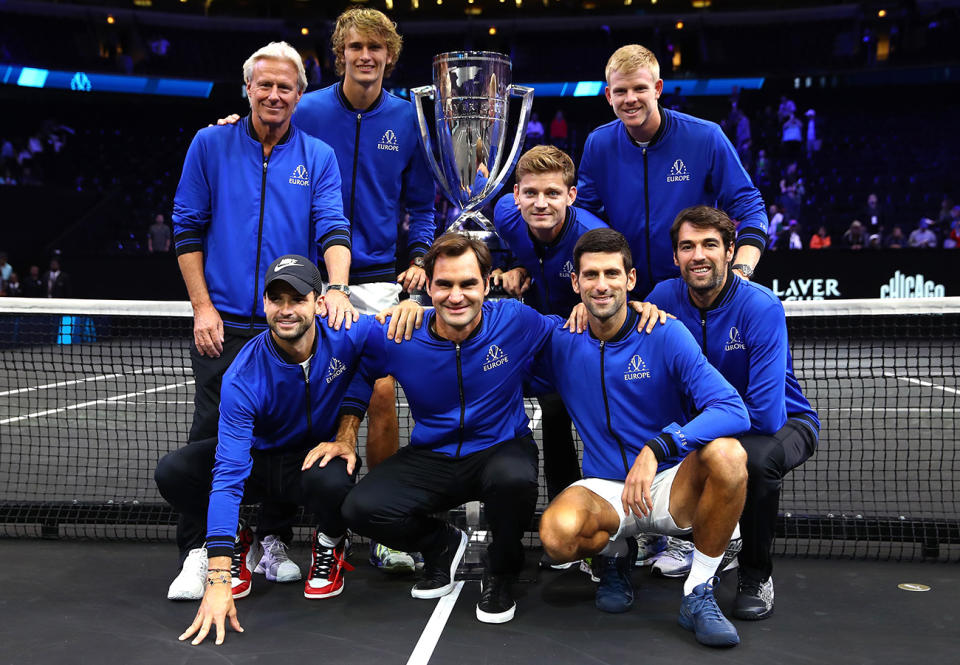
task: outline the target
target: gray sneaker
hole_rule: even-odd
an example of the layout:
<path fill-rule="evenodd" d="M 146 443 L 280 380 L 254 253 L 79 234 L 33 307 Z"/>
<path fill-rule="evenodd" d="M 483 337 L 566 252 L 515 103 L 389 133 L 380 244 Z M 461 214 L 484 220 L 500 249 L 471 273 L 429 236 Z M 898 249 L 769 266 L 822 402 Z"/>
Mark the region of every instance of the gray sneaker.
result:
<path fill-rule="evenodd" d="M 774 607 L 774 589 L 772 576 L 761 582 L 752 578 L 741 569 L 738 573 L 738 589 L 732 613 L 735 618 L 746 620 L 760 620 L 765 619 L 772 615 Z"/>

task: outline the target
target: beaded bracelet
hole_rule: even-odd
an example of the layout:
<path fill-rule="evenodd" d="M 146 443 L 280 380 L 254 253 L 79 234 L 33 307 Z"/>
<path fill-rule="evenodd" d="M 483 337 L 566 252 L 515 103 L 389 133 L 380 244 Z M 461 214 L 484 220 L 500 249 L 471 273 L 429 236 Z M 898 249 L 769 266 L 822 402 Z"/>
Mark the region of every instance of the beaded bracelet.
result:
<path fill-rule="evenodd" d="M 212 568 L 208 568 L 208 573 L 210 572 L 214 572 L 227 573 L 232 572 L 228 569 Z"/>
<path fill-rule="evenodd" d="M 205 583 L 209 586 L 212 586 L 216 584 L 226 584 L 232 582 L 232 577 L 228 574 L 221 574 L 219 578 L 212 578 L 208 577 Z"/>

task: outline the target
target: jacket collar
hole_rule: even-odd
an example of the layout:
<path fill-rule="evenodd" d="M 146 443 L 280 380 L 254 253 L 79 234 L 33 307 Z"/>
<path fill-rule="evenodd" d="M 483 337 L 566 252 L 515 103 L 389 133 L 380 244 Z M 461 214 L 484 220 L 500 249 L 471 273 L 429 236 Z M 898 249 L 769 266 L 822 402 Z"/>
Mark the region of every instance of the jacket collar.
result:
<path fill-rule="evenodd" d="M 430 318 L 427 328 L 429 335 L 433 340 L 450 343 L 455 343 L 450 340 L 439 335 L 435 329 L 435 322 L 437 314 L 434 308 L 433 314 Z M 461 342 L 461 344 L 465 344 L 479 335 L 483 326 L 483 311 L 481 308 L 481 317 L 479 323 L 466 339 Z"/>
<path fill-rule="evenodd" d="M 721 290 L 714 299 L 708 308 L 699 308 L 690 297 L 689 288 L 684 281 L 683 285 L 687 292 L 687 296 L 689 301 L 695 308 L 705 312 L 715 310 L 728 303 L 733 297 L 740 285 L 740 277 L 731 270 L 728 269 L 725 284 Z"/>
<path fill-rule="evenodd" d="M 632 330 L 636 328 L 639 316 L 627 303 L 627 315 L 621 327 L 613 337 L 605 342 L 610 343 L 615 343 L 621 341 L 629 335 Z M 588 325 L 587 330 L 593 339 L 598 339 Z"/>
<path fill-rule="evenodd" d="M 648 142 L 646 147 L 651 148 L 660 142 L 666 131 L 668 126 L 672 121 L 669 115 L 663 107 L 658 102 L 657 110 L 659 114 L 661 122 L 656 132 L 649 142 Z M 630 140 L 635 146 L 640 147 L 640 143 L 635 140 L 629 133 L 624 124 L 624 130 Z"/>
<path fill-rule="evenodd" d="M 250 115 L 249 114 L 242 119 L 246 124 L 247 133 L 252 139 L 258 143 L 260 143 L 260 139 L 255 133 Z M 285 144 L 289 139 L 293 130 L 293 124 L 292 121 L 288 124 L 288 129 L 278 143 L 279 145 Z"/>
<path fill-rule="evenodd" d="M 271 348 L 282 362 L 289 365 L 300 365 L 300 363 L 292 359 L 277 343 L 273 336 L 272 332 L 268 329 L 266 333 Z M 313 345 L 311 349 L 310 358 L 315 356 L 320 334 L 320 322 L 319 318 L 315 317 L 314 322 L 316 333 L 314 339 Z"/>
<path fill-rule="evenodd" d="M 342 105 L 349 111 L 354 112 L 368 113 L 378 108 L 384 99 L 384 91 L 382 87 L 377 97 L 371 105 L 365 109 L 357 109 L 353 107 L 343 91 L 343 82 L 342 80 L 336 84 L 335 90 L 337 97 Z"/>

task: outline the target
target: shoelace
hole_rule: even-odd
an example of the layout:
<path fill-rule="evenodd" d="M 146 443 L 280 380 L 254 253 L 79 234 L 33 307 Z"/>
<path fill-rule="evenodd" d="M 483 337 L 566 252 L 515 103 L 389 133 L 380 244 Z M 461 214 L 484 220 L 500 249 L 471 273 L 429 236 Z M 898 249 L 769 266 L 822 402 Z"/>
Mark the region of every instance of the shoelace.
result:
<path fill-rule="evenodd" d="M 268 545 L 267 550 L 274 559 L 283 560 L 288 560 L 289 558 L 286 552 L 288 548 L 285 542 L 279 539 L 275 539 Z"/>
<path fill-rule="evenodd" d="M 346 562 L 343 557 L 342 547 L 337 547 L 329 548 L 321 545 L 315 541 L 314 544 L 314 559 L 310 574 L 310 578 L 317 578 L 322 577 L 326 578 L 332 582 L 336 582 L 342 575 L 344 570 L 351 571 L 354 569 L 352 565 Z M 334 577 L 330 578 L 331 571 L 335 569 Z"/>
<path fill-rule="evenodd" d="M 237 539 L 231 561 L 231 575 L 235 578 L 240 578 L 241 569 L 246 565 L 246 558 L 249 549 L 250 543 L 245 543 L 244 535 L 240 534 Z"/>
<path fill-rule="evenodd" d="M 712 583 L 708 582 L 702 595 L 696 596 L 691 609 L 691 613 L 705 619 L 712 621 L 724 621 L 725 619 L 720 610 L 716 602 L 713 592 L 713 587 Z"/>

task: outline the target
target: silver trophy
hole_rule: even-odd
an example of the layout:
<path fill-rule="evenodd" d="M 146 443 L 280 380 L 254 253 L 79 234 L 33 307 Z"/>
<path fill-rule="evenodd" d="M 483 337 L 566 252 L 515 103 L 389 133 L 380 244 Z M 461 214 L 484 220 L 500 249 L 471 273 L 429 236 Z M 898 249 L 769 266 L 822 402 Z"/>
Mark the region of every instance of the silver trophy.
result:
<path fill-rule="evenodd" d="M 463 211 L 447 230 L 468 233 L 485 241 L 495 250 L 500 242 L 492 224 L 479 211 L 498 191 L 505 177 L 513 170 L 523 144 L 533 99 L 533 88 L 511 85 L 512 61 L 503 54 L 481 51 L 459 51 L 440 54 L 433 58 L 433 84 L 412 89 L 421 136 L 421 144 L 434 175 L 446 197 Z M 507 160 L 502 159 L 506 136 L 510 96 L 523 96 L 519 122 Z M 421 102 L 426 96 L 434 100 L 437 151 L 436 156 Z"/>

